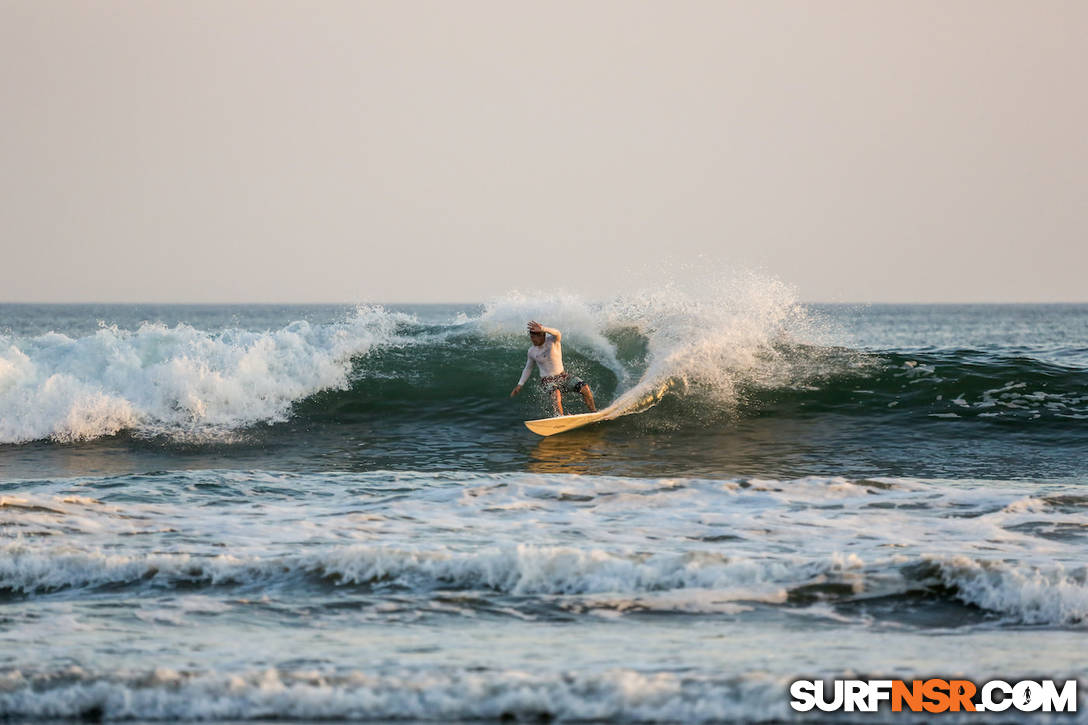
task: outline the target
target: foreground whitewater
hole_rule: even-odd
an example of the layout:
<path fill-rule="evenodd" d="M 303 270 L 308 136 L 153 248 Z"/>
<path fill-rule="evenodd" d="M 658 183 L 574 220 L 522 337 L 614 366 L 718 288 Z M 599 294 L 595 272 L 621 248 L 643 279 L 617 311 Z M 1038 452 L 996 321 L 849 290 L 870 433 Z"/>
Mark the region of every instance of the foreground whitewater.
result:
<path fill-rule="evenodd" d="M 0 711 L 15 718 L 102 717 L 110 719 L 387 718 L 458 719 L 516 717 L 655 721 L 770 720 L 787 717 L 784 689 L 797 675 L 898 675 L 933 672 L 991 678 L 1084 672 L 1083 624 L 1088 616 L 1083 534 L 1088 500 L 1081 486 L 887 479 L 707 480 L 558 475 L 388 472 L 308 474 L 212 471 L 8 482 L 0 499 L 0 584 L 4 614 Z"/>
<path fill-rule="evenodd" d="M 591 304 L 577 297 L 510 295 L 479 307 L 0 307 L 0 718 L 14 720 L 536 720 L 660 722 L 772 722 L 791 719 L 787 694 L 792 679 L 820 677 L 1077 678 L 1088 670 L 1088 464 L 1088 306 L 810 308 L 775 281 L 746 277 L 710 291 L 670 290 Z M 593 384 L 603 403 L 665 389 L 654 408 L 554 438 L 537 439 L 520 424 L 544 410 L 541 395 L 505 398 L 524 362 L 523 322 L 533 316 L 563 329 L 568 366 Z"/>

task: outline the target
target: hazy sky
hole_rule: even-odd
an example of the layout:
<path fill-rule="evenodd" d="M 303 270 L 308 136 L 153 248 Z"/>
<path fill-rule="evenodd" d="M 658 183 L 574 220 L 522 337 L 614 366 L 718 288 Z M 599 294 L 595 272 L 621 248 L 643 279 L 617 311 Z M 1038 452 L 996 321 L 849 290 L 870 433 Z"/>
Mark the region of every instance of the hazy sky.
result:
<path fill-rule="evenodd" d="M 803 299 L 818 301 L 1088 301 L 1088 2 L 1004 1 L 814 2 L 556 2 L 190 0 L 167 2 L 0 0 L 0 301 L 475 301 L 509 290 L 556 285 L 594 297 L 607 297 L 664 263 L 760 269 L 795 285 Z"/>

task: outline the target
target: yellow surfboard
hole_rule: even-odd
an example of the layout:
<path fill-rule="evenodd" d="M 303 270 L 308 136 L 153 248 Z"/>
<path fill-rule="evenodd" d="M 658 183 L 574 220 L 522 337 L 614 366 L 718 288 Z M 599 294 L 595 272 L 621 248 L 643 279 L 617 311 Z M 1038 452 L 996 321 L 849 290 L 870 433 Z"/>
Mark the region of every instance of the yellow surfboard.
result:
<path fill-rule="evenodd" d="M 607 418 L 610 410 L 606 409 L 591 413 L 568 415 L 525 421 L 526 427 L 531 431 L 542 436 L 550 436 L 587 425 Z"/>

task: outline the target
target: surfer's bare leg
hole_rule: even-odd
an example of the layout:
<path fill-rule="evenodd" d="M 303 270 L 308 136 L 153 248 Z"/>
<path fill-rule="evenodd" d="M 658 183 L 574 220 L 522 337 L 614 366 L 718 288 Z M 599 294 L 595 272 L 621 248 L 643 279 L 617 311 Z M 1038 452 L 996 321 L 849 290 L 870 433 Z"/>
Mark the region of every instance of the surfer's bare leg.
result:
<path fill-rule="evenodd" d="M 553 404 L 556 416 L 560 416 L 564 415 L 561 392 L 560 390 L 556 389 L 552 391 L 553 399 Z"/>
<path fill-rule="evenodd" d="M 595 402 L 590 388 L 588 384 L 583 384 L 580 391 L 584 401 L 590 412 L 596 412 Z"/>

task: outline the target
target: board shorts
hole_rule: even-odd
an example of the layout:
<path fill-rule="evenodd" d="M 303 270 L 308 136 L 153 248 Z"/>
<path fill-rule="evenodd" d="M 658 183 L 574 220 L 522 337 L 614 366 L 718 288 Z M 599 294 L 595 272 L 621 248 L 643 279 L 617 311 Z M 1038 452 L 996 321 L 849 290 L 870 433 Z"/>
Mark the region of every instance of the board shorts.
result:
<path fill-rule="evenodd" d="M 545 392 L 550 393 L 556 390 L 563 392 L 580 392 L 582 388 L 586 383 L 578 377 L 565 372 L 555 375 L 540 378 L 540 383 Z"/>

